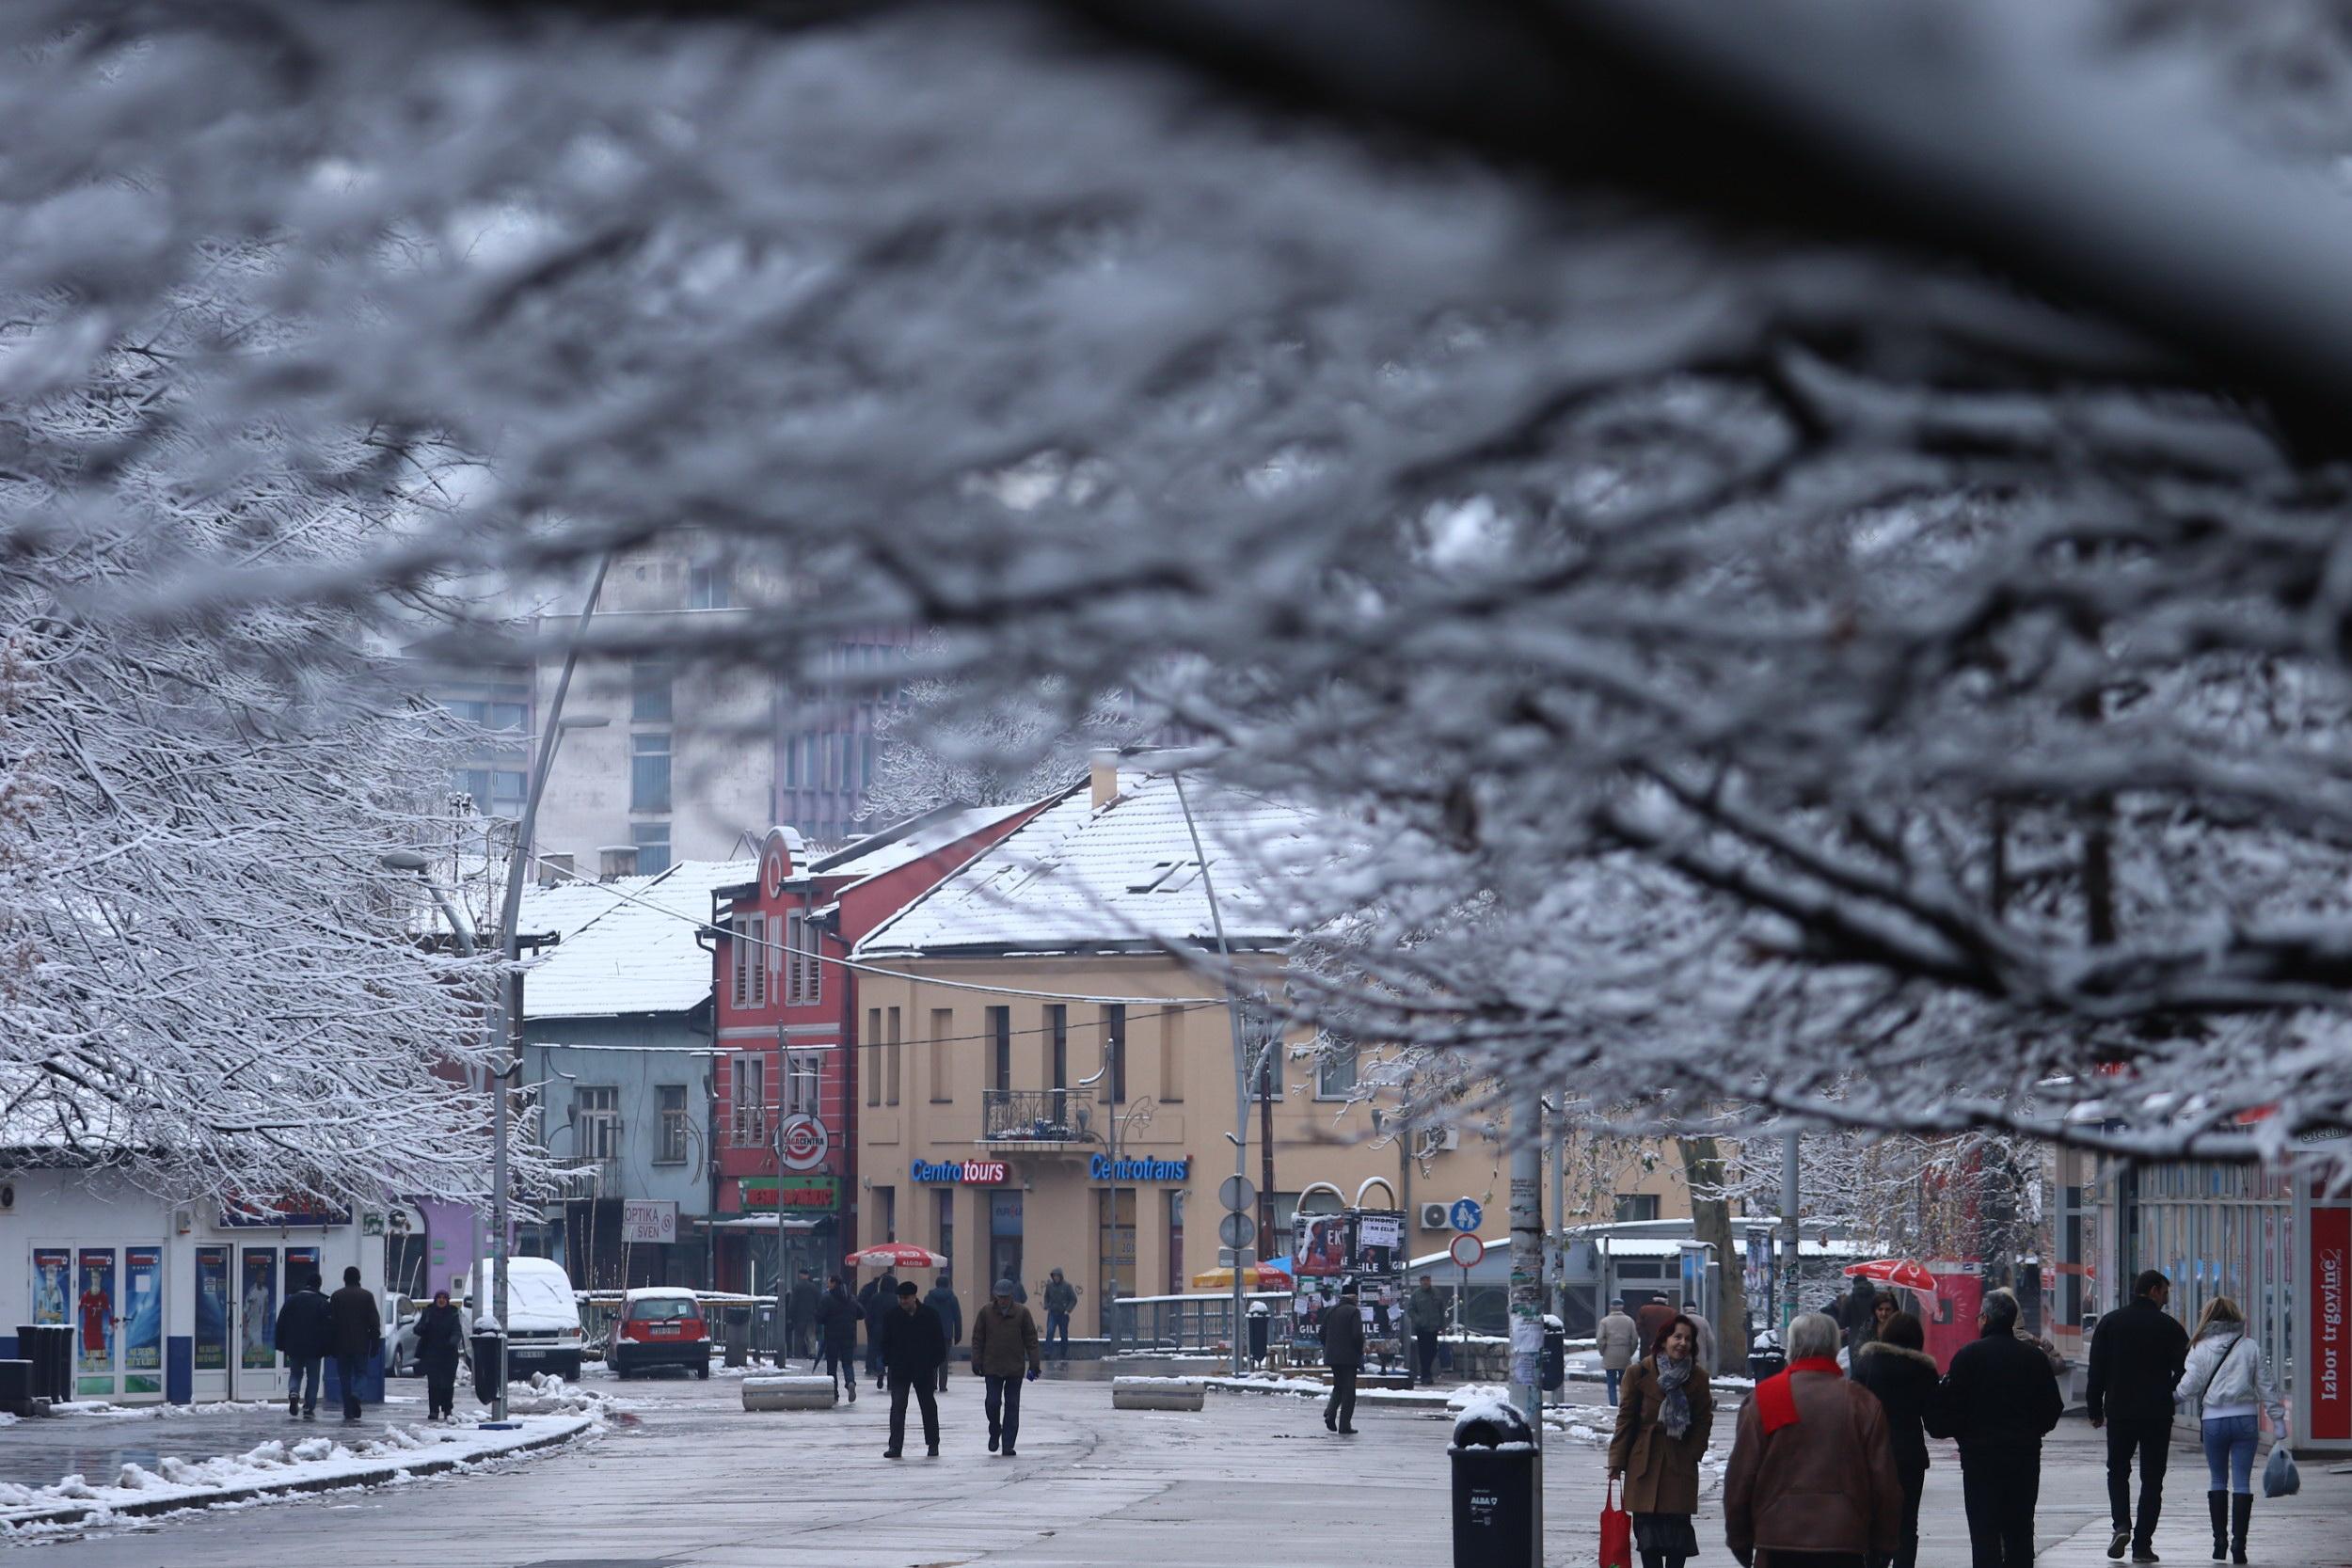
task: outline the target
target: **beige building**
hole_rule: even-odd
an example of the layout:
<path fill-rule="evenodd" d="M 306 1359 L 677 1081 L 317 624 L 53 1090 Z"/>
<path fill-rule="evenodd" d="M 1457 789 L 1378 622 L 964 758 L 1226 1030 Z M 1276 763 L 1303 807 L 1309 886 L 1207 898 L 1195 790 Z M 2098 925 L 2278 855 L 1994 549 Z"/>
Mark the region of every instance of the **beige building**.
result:
<path fill-rule="evenodd" d="M 1174 788 L 1166 778 L 1097 767 L 1095 776 L 861 943 L 859 1045 L 859 1242 L 909 1241 L 949 1255 L 956 1289 L 970 1311 L 996 1276 L 1019 1278 L 1035 1307 L 1053 1267 L 1083 1291 L 1072 1332 L 1099 1335 L 1107 1286 L 1122 1296 L 1177 1294 L 1218 1263 L 1218 1185 L 1234 1171 L 1235 1072 L 1232 1023 L 1218 987 L 1167 949 L 1214 950 L 1206 888 L 1213 882 L 1231 945 L 1276 974 L 1287 934 L 1272 924 L 1257 889 L 1289 874 L 1302 818 L 1284 808 L 1187 784 L 1208 857 L 1205 878 Z M 1438 1252 L 1454 1233 L 1422 1210 L 1468 1196 L 1485 1208 L 1482 1237 L 1507 1235 L 1507 1148 L 1484 1115 L 1399 1138 L 1375 1128 L 1378 1052 L 1320 1055 L 1303 1029 L 1263 1053 L 1273 1024 L 1246 1009 L 1246 1054 L 1271 1060 L 1276 1253 L 1288 1253 L 1291 1215 L 1354 1205 L 1406 1209 L 1409 1254 Z M 1636 1207 L 1685 1212 L 1669 1163 L 1628 1162 L 1624 1192 Z M 1246 1174 L 1263 1184 L 1262 1110 L 1252 1085 Z"/>

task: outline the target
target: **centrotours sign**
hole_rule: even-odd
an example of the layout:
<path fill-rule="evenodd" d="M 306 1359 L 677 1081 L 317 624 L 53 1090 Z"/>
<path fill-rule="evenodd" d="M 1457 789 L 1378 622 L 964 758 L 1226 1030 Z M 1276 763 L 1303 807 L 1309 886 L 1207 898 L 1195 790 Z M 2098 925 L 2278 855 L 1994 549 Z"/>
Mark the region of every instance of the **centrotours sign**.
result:
<path fill-rule="evenodd" d="M 920 1183 L 983 1185 L 1000 1184 L 1007 1180 L 1008 1166 L 1004 1161 L 965 1160 L 936 1163 L 918 1160 L 912 1163 L 912 1180 Z"/>
<path fill-rule="evenodd" d="M 2313 1204 L 2309 1216 L 2312 1340 L 2309 1437 L 2321 1442 L 2352 1443 L 2352 1206 Z"/>

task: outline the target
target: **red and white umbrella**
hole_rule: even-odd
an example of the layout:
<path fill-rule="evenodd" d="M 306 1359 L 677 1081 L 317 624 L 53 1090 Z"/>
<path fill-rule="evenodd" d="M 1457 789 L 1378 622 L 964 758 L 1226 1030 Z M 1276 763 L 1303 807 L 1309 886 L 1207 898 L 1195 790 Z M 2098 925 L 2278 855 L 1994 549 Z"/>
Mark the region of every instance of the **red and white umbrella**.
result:
<path fill-rule="evenodd" d="M 905 1268 L 936 1268 L 946 1265 L 948 1259 L 941 1255 L 913 1244 L 886 1242 L 849 1255 L 846 1261 L 852 1267 Z"/>
<path fill-rule="evenodd" d="M 1938 1280 L 1922 1263 L 1913 1260 L 1880 1259 L 1848 1266 L 1842 1271 L 1847 1277 L 1860 1277 L 1930 1296 L 1938 1295 Z"/>

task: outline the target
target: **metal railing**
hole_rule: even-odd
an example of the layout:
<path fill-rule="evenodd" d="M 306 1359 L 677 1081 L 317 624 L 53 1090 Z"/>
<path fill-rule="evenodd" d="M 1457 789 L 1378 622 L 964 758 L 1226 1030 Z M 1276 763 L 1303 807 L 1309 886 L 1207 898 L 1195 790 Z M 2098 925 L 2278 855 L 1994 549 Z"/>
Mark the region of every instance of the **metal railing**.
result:
<path fill-rule="evenodd" d="M 1075 1142 L 1079 1134 L 1073 1119 L 1077 1095 L 1067 1088 L 1048 1089 L 985 1090 L 983 1094 L 983 1137 L 995 1141 Z"/>

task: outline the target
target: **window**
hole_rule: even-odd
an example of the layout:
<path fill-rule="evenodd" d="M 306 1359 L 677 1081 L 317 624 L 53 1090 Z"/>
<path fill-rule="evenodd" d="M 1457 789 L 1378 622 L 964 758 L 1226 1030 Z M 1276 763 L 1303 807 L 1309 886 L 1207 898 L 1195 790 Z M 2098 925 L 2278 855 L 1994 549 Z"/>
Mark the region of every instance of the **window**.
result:
<path fill-rule="evenodd" d="M 1187 1280 L 1184 1254 L 1184 1221 L 1187 1194 L 1181 1189 L 1166 1193 L 1168 1216 L 1167 1268 L 1167 1291 L 1170 1295 L 1186 1291 Z"/>
<path fill-rule="evenodd" d="M 886 1053 L 887 1073 L 884 1103 L 895 1106 L 899 1102 L 902 1085 L 902 1060 L 901 1008 L 892 1006 L 886 1012 Z"/>
<path fill-rule="evenodd" d="M 866 1104 L 872 1107 L 880 1105 L 883 1075 L 882 1023 L 882 1013 L 880 1007 L 869 1007 L 866 1012 Z"/>
<path fill-rule="evenodd" d="M 1108 1098 L 1112 1104 L 1123 1104 L 1126 1100 L 1126 1074 L 1125 1006 L 1108 1004 L 1102 1008 L 1104 1072 Z"/>
<path fill-rule="evenodd" d="M 452 716 L 464 722 L 476 726 L 485 726 L 486 718 L 487 705 L 482 701 L 469 700 L 445 701 L 443 706 Z"/>
<path fill-rule="evenodd" d="M 1253 1096 L 1260 1099 L 1279 1099 L 1284 1092 L 1283 1065 L 1285 1053 L 1280 1021 L 1260 1002 L 1245 1006 L 1243 1027 L 1244 1058 L 1249 1064 Z"/>
<path fill-rule="evenodd" d="M 1159 1100 L 1164 1103 L 1181 1103 L 1184 1099 L 1184 1064 L 1181 1053 L 1182 1008 L 1164 1006 L 1159 1011 L 1158 1038 L 1160 1053 L 1160 1082 Z"/>
<path fill-rule="evenodd" d="M 821 1001 L 823 989 L 820 946 L 823 927 L 814 917 L 803 914 L 787 917 L 787 976 L 793 1001 L 803 1006 Z"/>
<path fill-rule="evenodd" d="M 783 746 L 784 784 L 787 788 L 797 788 L 801 783 L 803 736 L 787 736 Z M 788 816 L 788 813 L 778 811 L 779 818 Z"/>
<path fill-rule="evenodd" d="M 1057 1004 L 1045 1006 L 1044 1012 L 1050 1053 L 1050 1067 L 1049 1086 L 1057 1090 L 1068 1087 L 1068 1006 Z"/>
<path fill-rule="evenodd" d="M 1136 1295 L 1136 1192 L 1135 1188 L 1096 1188 L 1099 1270 L 1098 1276 L 1098 1307 L 1103 1316 L 1103 1329 L 1107 1332 L 1113 1300 Z"/>
<path fill-rule="evenodd" d="M 933 1008 L 930 1016 L 930 1045 L 928 1070 L 930 1101 L 934 1103 L 946 1103 L 952 1100 L 952 1084 L 948 1049 L 953 1034 L 953 1011 L 947 1008 Z"/>
<path fill-rule="evenodd" d="M 1010 1091 L 1012 1085 L 1009 1007 L 992 1006 L 987 1009 L 987 1023 L 990 1045 L 990 1088 L 999 1092 Z"/>
<path fill-rule="evenodd" d="M 485 727 L 497 732 L 522 732 L 527 726 L 528 709 L 522 703 L 491 702 L 487 706 Z"/>
<path fill-rule="evenodd" d="M 667 821 L 631 823 L 631 839 L 637 849 L 636 870 L 641 875 L 652 875 L 665 870 L 671 865 L 671 826 Z"/>
<path fill-rule="evenodd" d="M 1324 1100 L 1344 1100 L 1349 1099 L 1359 1083 L 1359 1047 L 1351 1037 L 1334 1036 L 1327 1038 L 1317 1057 L 1315 1096 Z"/>
<path fill-rule="evenodd" d="M 1621 1195 L 1614 1197 L 1614 1219 L 1621 1223 L 1657 1220 L 1660 1216 L 1661 1198 L 1658 1195 L 1648 1194 Z"/>
<path fill-rule="evenodd" d="M 821 1115 L 822 1059 L 818 1053 L 790 1053 L 787 1057 L 786 1109 L 790 1114 Z"/>
<path fill-rule="evenodd" d="M 655 1158 L 657 1164 L 682 1164 L 688 1158 L 687 1088 L 684 1085 L 661 1085 L 656 1086 L 656 1098 L 659 1119 L 659 1143 Z"/>
<path fill-rule="evenodd" d="M 952 1266 L 953 1258 L 954 1209 L 954 1188 L 943 1186 L 934 1193 L 936 1250 L 948 1263 L 943 1266 L 941 1273 L 945 1276 Z"/>
<path fill-rule="evenodd" d="M 671 736 L 667 732 L 632 735 L 631 811 L 666 814 L 672 810 L 672 774 Z"/>
<path fill-rule="evenodd" d="M 738 1007 L 755 1007 L 767 1005 L 766 920 L 762 915 L 739 915 L 732 921 L 734 931 L 731 942 L 731 1004 Z"/>
<path fill-rule="evenodd" d="M 735 1058 L 732 1112 L 732 1142 L 738 1147 L 763 1148 L 767 1142 L 765 1108 L 765 1057 L 758 1054 L 747 1053 Z"/>
<path fill-rule="evenodd" d="M 731 568 L 727 563 L 691 566 L 688 608 L 698 610 L 726 609 L 731 607 Z"/>
<path fill-rule="evenodd" d="M 575 1091 L 575 1123 L 578 1159 L 600 1161 L 617 1159 L 620 1153 L 621 1125 L 618 1111 L 618 1090 L 614 1086 L 580 1087 Z"/>
<path fill-rule="evenodd" d="M 657 658 L 637 658 L 631 662 L 631 720 L 637 722 L 668 722 L 673 719 L 675 669 L 668 660 Z"/>
<path fill-rule="evenodd" d="M 876 1242 L 892 1242 L 897 1240 L 896 1227 L 895 1188 L 886 1186 L 879 1186 L 874 1189 L 875 1208 L 875 1220 L 877 1227 Z"/>

